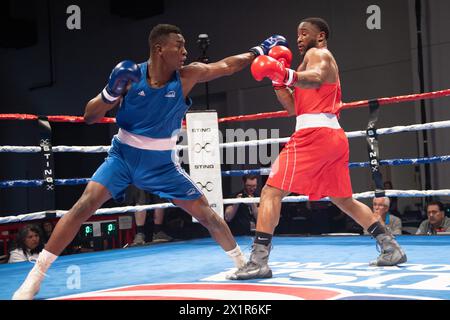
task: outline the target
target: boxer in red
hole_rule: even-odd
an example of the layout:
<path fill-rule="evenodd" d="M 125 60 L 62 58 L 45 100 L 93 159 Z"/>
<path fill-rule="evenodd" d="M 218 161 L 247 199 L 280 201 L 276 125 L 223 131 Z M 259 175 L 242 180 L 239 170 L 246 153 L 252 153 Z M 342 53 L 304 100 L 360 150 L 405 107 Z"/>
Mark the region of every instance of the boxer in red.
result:
<path fill-rule="evenodd" d="M 348 167 L 349 157 L 349 145 L 344 130 L 340 127 L 338 119 L 342 104 L 338 66 L 332 54 L 327 48 L 327 41 L 329 34 L 328 24 L 322 18 L 308 18 L 299 23 L 297 43 L 299 51 L 304 59 L 296 71 L 289 68 L 292 57 L 290 50 L 279 46 L 272 48 L 268 55 L 261 55 L 252 63 L 251 72 L 255 79 L 259 81 L 266 77 L 271 79 L 279 102 L 291 114 L 297 117 L 296 130 L 274 163 L 268 180 L 262 191 L 255 237 L 251 255 L 248 264 L 226 277 L 232 280 L 240 280 L 272 277 L 272 272 L 268 264 L 272 235 L 279 221 L 282 198 L 292 192 L 309 196 L 309 200 L 313 201 L 328 196 L 334 204 L 356 221 L 374 237 L 380 246 L 382 252 L 377 259 L 369 264 L 376 266 L 391 266 L 406 262 L 406 255 L 392 235 L 373 215 L 369 207 L 352 198 L 352 190 Z"/>

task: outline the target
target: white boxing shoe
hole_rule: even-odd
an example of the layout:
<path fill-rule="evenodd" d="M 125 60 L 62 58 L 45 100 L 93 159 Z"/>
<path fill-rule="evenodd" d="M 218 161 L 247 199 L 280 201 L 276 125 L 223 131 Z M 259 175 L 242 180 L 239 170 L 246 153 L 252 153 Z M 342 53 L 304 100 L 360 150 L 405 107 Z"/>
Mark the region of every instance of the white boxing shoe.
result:
<path fill-rule="evenodd" d="M 40 290 L 40 285 L 45 276 L 45 274 L 39 270 L 37 262 L 29 273 L 24 282 L 14 294 L 11 300 L 33 300 L 35 296 Z"/>

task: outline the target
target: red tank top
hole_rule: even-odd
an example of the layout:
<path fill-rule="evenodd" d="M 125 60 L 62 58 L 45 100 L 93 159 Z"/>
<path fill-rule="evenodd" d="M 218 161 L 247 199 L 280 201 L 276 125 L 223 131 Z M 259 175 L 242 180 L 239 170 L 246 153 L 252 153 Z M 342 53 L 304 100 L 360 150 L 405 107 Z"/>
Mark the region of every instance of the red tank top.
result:
<path fill-rule="evenodd" d="M 334 114 L 338 116 L 342 107 L 341 94 L 341 88 L 339 78 L 336 83 L 325 83 L 316 89 L 306 89 L 295 87 L 294 95 L 295 97 L 295 111 L 297 116 L 303 114 L 330 113 Z"/>

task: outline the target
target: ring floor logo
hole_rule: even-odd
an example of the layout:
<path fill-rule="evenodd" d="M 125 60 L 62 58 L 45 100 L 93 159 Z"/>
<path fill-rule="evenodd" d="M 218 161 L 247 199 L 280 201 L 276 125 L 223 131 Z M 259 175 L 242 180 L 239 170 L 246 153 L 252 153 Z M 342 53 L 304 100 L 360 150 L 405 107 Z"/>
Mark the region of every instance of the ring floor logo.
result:
<path fill-rule="evenodd" d="M 372 267 L 365 263 L 328 263 L 312 262 L 308 263 L 288 262 L 274 262 L 269 264 L 273 272 L 273 278 L 255 281 L 261 284 L 283 285 L 307 289 L 319 289 L 324 288 L 342 293 L 330 298 L 322 297 L 317 299 L 340 299 L 351 300 L 355 299 L 368 300 L 427 299 L 450 299 L 450 264 L 406 264 L 396 267 Z M 225 281 L 226 271 L 201 280 L 206 281 Z"/>
<path fill-rule="evenodd" d="M 138 285 L 73 295 L 56 298 L 66 300 L 183 300 L 188 299 L 211 300 L 316 300 L 330 299 L 351 294 L 347 291 L 328 288 L 303 287 L 252 283 L 221 283 L 210 282 L 206 283 L 186 283 L 152 284 Z"/>
<path fill-rule="evenodd" d="M 450 265 L 442 264 L 405 264 L 399 267 L 370 267 L 365 263 L 320 263 L 274 262 L 270 264 L 274 275 L 272 279 L 256 280 L 243 282 L 227 281 L 225 277 L 232 269 L 204 278 L 198 283 L 143 284 L 60 297 L 56 299 L 87 300 L 123 300 L 130 299 L 137 300 L 141 299 L 150 300 L 216 299 L 221 300 L 370 300 L 419 300 L 450 299 Z"/>

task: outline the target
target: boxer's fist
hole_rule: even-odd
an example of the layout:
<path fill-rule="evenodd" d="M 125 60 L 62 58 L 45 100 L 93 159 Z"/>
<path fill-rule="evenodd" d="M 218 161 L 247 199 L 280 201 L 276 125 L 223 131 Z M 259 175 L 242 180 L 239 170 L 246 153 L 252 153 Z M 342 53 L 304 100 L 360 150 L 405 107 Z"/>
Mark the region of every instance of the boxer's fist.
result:
<path fill-rule="evenodd" d="M 272 48 L 271 48 L 268 54 L 271 57 L 282 63 L 284 67 L 288 68 L 291 66 L 292 58 L 292 52 L 286 47 L 279 45 Z M 274 81 L 272 81 L 273 88 L 276 90 L 279 90 L 287 88 L 287 86 L 280 82 Z"/>
<path fill-rule="evenodd" d="M 127 86 L 129 82 L 139 82 L 141 77 L 141 72 L 139 66 L 131 60 L 126 60 L 119 63 L 112 71 L 110 75 L 109 80 L 107 85 L 102 92 L 101 97 L 104 102 L 110 104 L 114 103 L 117 99 L 125 93 Z"/>
<path fill-rule="evenodd" d="M 275 46 L 279 45 L 283 46 L 288 47 L 288 43 L 285 37 L 284 37 L 280 35 L 274 35 L 265 40 L 258 46 L 252 47 L 249 51 L 253 52 L 255 55 L 257 57 L 261 55 L 267 55 L 270 49 Z"/>
<path fill-rule="evenodd" d="M 291 69 L 285 68 L 282 63 L 269 56 L 258 56 L 253 62 L 251 66 L 251 72 L 254 78 L 259 81 L 266 77 L 270 79 L 275 82 L 289 86 L 294 84 L 297 80 L 297 75 L 295 71 Z"/>
<path fill-rule="evenodd" d="M 275 59 L 283 64 L 285 68 L 290 68 L 292 60 L 292 52 L 287 47 L 279 45 L 272 47 L 268 53 L 269 56 Z"/>

